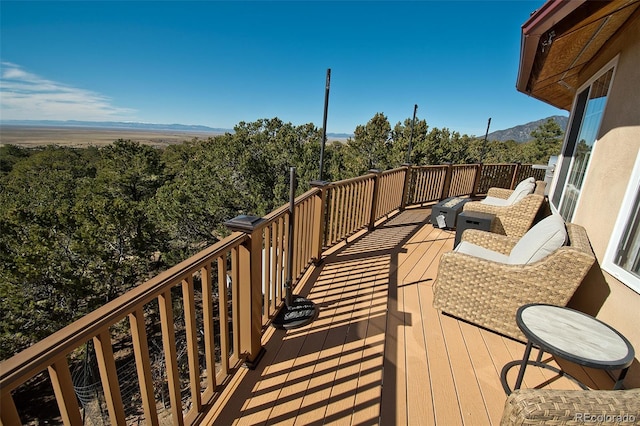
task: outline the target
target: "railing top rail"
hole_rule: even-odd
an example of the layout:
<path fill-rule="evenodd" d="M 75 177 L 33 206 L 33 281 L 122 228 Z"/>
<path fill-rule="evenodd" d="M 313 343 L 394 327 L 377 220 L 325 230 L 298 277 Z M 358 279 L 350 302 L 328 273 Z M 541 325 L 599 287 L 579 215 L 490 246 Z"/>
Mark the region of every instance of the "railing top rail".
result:
<path fill-rule="evenodd" d="M 248 237 L 245 233 L 235 232 L 235 233 L 154 277 L 54 333 L 14 356 L 0 363 L 0 387 L 5 391 L 9 391 L 29 379 L 32 372 L 39 372 L 45 369 L 55 360 L 66 355 L 91 338 L 95 336 L 102 330 L 116 323 L 139 307 L 147 303 L 190 274 L 202 268 L 205 264 L 226 251 L 243 243 Z"/>
<path fill-rule="evenodd" d="M 329 188 L 339 186 L 355 183 L 362 181 L 364 181 L 374 179 L 375 175 L 373 173 L 369 173 L 364 175 L 352 178 L 339 181 L 335 182 L 331 182 L 328 186 Z"/>
<path fill-rule="evenodd" d="M 287 203 L 278 208 L 270 213 L 264 217 L 264 221 L 257 227 L 265 226 L 269 223 L 272 222 L 288 212 L 289 204 Z M 318 188 L 311 188 L 311 189 L 295 198 L 295 206 L 314 196 L 322 190 Z"/>
<path fill-rule="evenodd" d="M 452 167 L 457 168 L 476 168 L 480 165 L 478 164 L 453 164 Z"/>
<path fill-rule="evenodd" d="M 386 170 L 380 173 L 380 175 L 385 175 L 402 172 L 403 171 L 405 170 L 405 167 L 402 167 L 398 168 Z"/>
<path fill-rule="evenodd" d="M 411 165 L 412 169 L 440 169 L 450 167 L 447 165 Z"/>

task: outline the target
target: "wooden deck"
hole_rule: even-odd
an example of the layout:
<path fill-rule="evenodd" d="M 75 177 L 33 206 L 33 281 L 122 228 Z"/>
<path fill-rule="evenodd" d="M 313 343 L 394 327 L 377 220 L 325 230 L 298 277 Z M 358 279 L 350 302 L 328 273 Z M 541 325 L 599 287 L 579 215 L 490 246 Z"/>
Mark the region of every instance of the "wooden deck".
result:
<path fill-rule="evenodd" d="M 271 329 L 264 336 L 265 355 L 255 370 L 243 369 L 227 387 L 225 394 L 209 412 L 203 424 L 232 424 L 251 425 L 274 424 L 432 425 L 479 425 L 499 423 L 506 397 L 498 377 L 505 363 L 522 357 L 525 345 L 438 312 L 432 306 L 432 285 L 435 280 L 440 254 L 453 248 L 454 232 L 436 229 L 429 224 L 430 208 L 407 209 L 370 232 L 357 237 L 328 254 L 321 266 L 310 272 L 301 283 L 301 292 L 320 306 L 317 321 L 305 327 L 287 332 Z M 547 370 L 529 367 L 522 387 L 544 386 L 575 389 L 574 383 Z M 606 374 L 590 371 L 587 380 L 610 381 Z M 516 369 L 512 369 L 511 383 L 515 382 Z"/>

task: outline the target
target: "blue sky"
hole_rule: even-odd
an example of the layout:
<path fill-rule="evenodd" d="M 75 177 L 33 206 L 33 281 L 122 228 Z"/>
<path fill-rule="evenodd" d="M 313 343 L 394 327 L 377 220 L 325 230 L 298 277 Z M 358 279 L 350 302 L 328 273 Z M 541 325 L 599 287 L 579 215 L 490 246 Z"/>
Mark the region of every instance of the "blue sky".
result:
<path fill-rule="evenodd" d="M 392 125 L 411 117 L 414 104 L 418 104 L 418 119 L 426 119 L 428 126 L 484 136 L 488 118 L 492 117 L 491 130 L 499 130 L 564 112 L 516 91 L 521 26 L 544 1 L 419 1 L 403 2 L 365 1 L 348 2 L 328 1 L 246 2 L 198 1 L 194 2 L 146 1 L 13 2 L 4 0 L 0 3 L 1 119 L 132 121 L 167 124 L 174 123 L 230 128 L 240 122 L 276 117 L 296 125 L 310 123 L 322 126 L 326 70 L 332 68 L 327 132 L 352 133 L 357 125 L 364 124 L 378 112 L 385 113 Z"/>

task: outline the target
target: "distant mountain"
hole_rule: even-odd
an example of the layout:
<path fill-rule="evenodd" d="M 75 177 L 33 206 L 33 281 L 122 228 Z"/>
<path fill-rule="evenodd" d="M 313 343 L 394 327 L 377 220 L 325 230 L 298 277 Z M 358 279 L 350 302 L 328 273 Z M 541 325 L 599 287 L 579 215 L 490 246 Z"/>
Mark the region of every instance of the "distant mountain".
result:
<path fill-rule="evenodd" d="M 117 129 L 158 131 L 196 132 L 218 134 L 229 133 L 233 133 L 234 129 L 218 128 L 214 128 L 202 125 L 164 124 L 160 124 L 133 122 L 113 122 L 91 121 L 65 120 L 0 120 L 0 125 L 15 126 L 45 127 L 84 128 L 111 129 Z M 345 140 L 353 136 L 353 134 L 343 133 L 327 133 L 327 137 L 333 139 Z"/>
<path fill-rule="evenodd" d="M 533 139 L 531 136 L 531 132 L 535 130 L 549 119 L 552 119 L 556 121 L 563 131 L 567 129 L 568 117 L 564 116 L 552 116 L 546 118 L 520 125 L 508 129 L 495 131 L 488 134 L 487 140 L 491 141 L 495 140 L 500 141 L 505 141 L 512 140 L 519 143 L 527 142 Z"/>

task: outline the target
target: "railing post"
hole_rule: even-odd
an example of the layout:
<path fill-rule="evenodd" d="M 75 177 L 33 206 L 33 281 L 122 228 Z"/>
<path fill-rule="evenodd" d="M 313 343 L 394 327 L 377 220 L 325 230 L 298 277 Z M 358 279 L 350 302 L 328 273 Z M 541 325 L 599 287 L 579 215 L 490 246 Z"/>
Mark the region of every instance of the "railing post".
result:
<path fill-rule="evenodd" d="M 520 170 L 521 164 L 520 162 L 516 162 L 515 165 L 511 181 L 510 188 L 508 189 L 514 189 L 516 184 L 517 184 L 516 180 Z"/>
<path fill-rule="evenodd" d="M 379 176 L 381 171 L 376 169 L 372 169 L 368 172 L 374 175 L 374 180 L 371 211 L 369 221 L 368 230 L 371 231 L 374 229 L 377 215 L 377 207 L 379 195 Z"/>
<path fill-rule="evenodd" d="M 474 180 L 472 191 L 470 195 L 471 198 L 475 197 L 478 191 L 480 184 L 482 173 L 483 163 L 478 163 L 476 167 L 476 172 Z"/>
<path fill-rule="evenodd" d="M 411 163 L 405 163 L 401 166 L 405 168 L 405 175 L 404 182 L 403 191 L 400 208 L 400 211 L 403 211 L 409 203 L 409 193 L 411 181 L 411 177 L 412 167 Z"/>
<path fill-rule="evenodd" d="M 453 163 L 449 162 L 444 164 L 447 166 L 446 172 L 445 179 L 443 186 L 442 193 L 440 199 L 441 200 L 448 198 L 451 184 L 453 167 Z"/>
<path fill-rule="evenodd" d="M 239 246 L 239 293 L 238 297 L 240 345 L 239 354 L 245 355 L 245 366 L 251 369 L 255 368 L 264 354 L 264 349 L 261 345 L 262 323 L 262 252 L 263 248 L 262 229 L 260 225 L 265 219 L 254 216 L 240 215 L 224 223 L 232 232 L 243 232 L 249 235 L 249 240 Z"/>
<path fill-rule="evenodd" d="M 319 189 L 314 205 L 313 222 L 313 230 L 312 239 L 313 249 L 312 256 L 313 262 L 317 267 L 322 261 L 322 254 L 324 243 L 326 216 L 326 201 L 327 191 L 326 187 L 331 182 L 315 180 L 310 182 L 310 186 Z"/>

